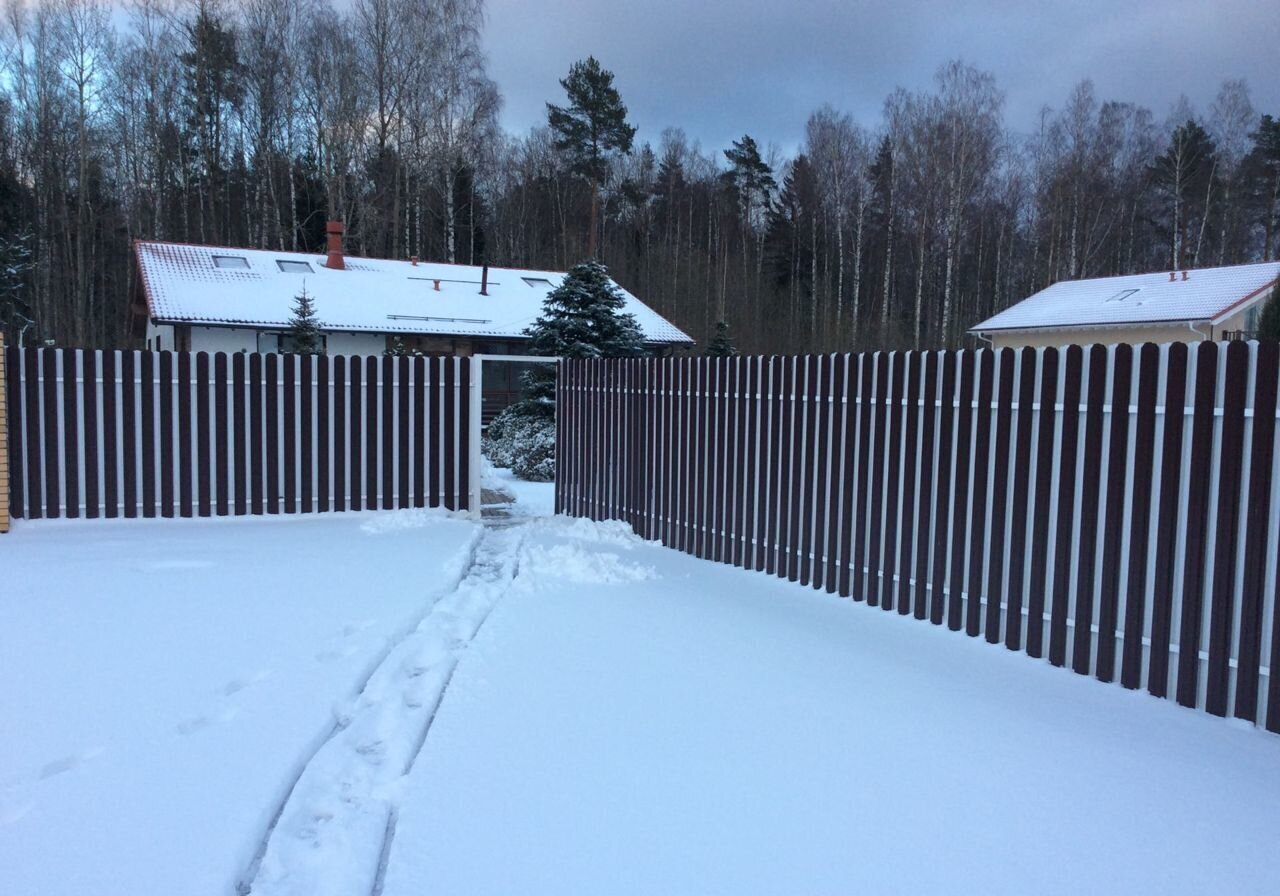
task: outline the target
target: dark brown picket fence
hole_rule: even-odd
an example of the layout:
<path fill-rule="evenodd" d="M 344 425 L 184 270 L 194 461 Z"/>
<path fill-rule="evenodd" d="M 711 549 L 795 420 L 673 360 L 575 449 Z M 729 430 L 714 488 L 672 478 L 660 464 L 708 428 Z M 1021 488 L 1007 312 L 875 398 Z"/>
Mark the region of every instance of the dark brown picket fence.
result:
<path fill-rule="evenodd" d="M 470 361 L 464 358 L 353 357 L 8 348 L 6 354 L 10 506 L 14 518 L 210 516 L 428 507 L 460 508 L 467 504 Z"/>
<path fill-rule="evenodd" d="M 1083 674 L 1280 730 L 1280 633 L 1276 614 L 1280 549 L 1280 453 L 1275 450 L 1280 359 L 1275 344 L 1206 344 L 715 359 L 708 358 L 562 362 L 559 380 L 557 511 L 599 519 L 622 518 L 641 535 L 704 558 L 760 570 L 989 640 Z"/>

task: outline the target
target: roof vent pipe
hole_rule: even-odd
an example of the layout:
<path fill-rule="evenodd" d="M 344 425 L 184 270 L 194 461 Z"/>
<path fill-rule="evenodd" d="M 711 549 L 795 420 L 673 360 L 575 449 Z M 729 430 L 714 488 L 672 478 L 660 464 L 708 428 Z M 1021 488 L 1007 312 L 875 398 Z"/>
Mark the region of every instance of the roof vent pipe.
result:
<path fill-rule="evenodd" d="M 486 262 L 482 269 L 482 277 L 480 295 L 485 296 L 489 296 L 487 291 L 488 281 L 489 267 Z"/>
<path fill-rule="evenodd" d="M 441 285 L 440 287 L 441 281 L 437 279 L 433 281 L 434 285 L 434 291 L 441 291 Z"/>
<path fill-rule="evenodd" d="M 1177 275 L 1175 271 L 1171 271 L 1169 275 L 1169 282 L 1175 282 L 1177 278 Z"/>
<path fill-rule="evenodd" d="M 414 254 L 411 258 L 411 264 L 416 267 L 418 264 L 418 256 Z"/>
<path fill-rule="evenodd" d="M 1184 269 L 1181 273 L 1181 277 L 1182 281 L 1186 281 L 1189 279 L 1188 272 Z"/>
<path fill-rule="evenodd" d="M 343 250 L 343 240 L 344 226 L 342 221 L 331 220 L 326 223 L 327 247 L 327 256 L 326 267 L 335 270 L 345 270 L 345 266 Z"/>

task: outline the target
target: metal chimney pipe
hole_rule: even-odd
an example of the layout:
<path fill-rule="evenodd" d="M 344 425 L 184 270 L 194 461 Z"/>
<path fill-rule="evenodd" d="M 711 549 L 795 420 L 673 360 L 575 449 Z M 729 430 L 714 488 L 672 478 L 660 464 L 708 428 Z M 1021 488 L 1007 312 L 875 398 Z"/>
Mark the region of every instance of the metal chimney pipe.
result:
<path fill-rule="evenodd" d="M 486 262 L 482 268 L 482 278 L 480 295 L 484 296 L 488 296 L 487 288 L 488 284 L 489 267 Z"/>

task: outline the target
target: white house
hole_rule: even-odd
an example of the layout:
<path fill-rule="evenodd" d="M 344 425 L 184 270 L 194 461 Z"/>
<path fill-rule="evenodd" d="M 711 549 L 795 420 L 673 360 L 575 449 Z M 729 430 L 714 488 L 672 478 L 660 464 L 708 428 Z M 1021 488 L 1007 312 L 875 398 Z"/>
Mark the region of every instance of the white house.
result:
<path fill-rule="evenodd" d="M 138 279 L 133 331 L 152 350 L 275 352 L 287 347 L 287 331 L 296 295 L 305 289 L 313 299 L 325 336 L 325 353 L 355 355 L 381 354 L 397 339 L 408 349 L 430 354 L 521 353 L 527 327 L 540 315 L 545 296 L 562 281 L 565 273 L 343 256 L 341 222 L 330 222 L 328 255 L 145 241 L 134 242 Z M 624 289 L 627 311 L 636 317 L 647 343 L 657 351 L 693 343 L 692 339 Z"/>
<path fill-rule="evenodd" d="M 994 347 L 1055 346 L 1074 344 L 1159 343 L 1250 338 L 1256 329 L 1259 312 L 1280 280 L 1280 261 L 1255 264 L 1058 282 L 973 327 L 969 332 L 990 341 Z"/>

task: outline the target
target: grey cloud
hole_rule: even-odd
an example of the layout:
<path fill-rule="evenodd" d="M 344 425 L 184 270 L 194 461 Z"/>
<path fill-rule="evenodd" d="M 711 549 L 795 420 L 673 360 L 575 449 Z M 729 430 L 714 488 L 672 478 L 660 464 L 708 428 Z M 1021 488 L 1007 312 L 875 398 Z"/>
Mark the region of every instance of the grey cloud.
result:
<path fill-rule="evenodd" d="M 1000 2 L 962 4 L 942 2 L 844 3 L 821 0 L 690 4 L 668 0 L 604 3 L 569 0 L 553 3 L 489 0 L 486 40 L 491 72 L 505 96 L 503 123 L 517 133 L 545 121 L 544 103 L 562 97 L 558 82 L 573 61 L 592 53 L 611 69 L 643 140 L 656 141 L 662 128 L 677 124 L 709 148 L 720 148 L 744 132 L 790 149 L 799 143 L 808 113 L 827 101 L 870 127 L 878 124 L 884 99 L 895 87 L 927 89 L 938 66 L 956 56 L 994 73 L 1007 98 L 1006 122 L 1016 130 L 1031 131 L 1042 106 L 1060 106 L 1074 82 L 1092 77 L 1100 98 L 1130 101 L 1150 107 L 1159 121 L 1183 92 L 1205 113 L 1223 79 L 1246 77 L 1258 111 L 1280 114 L 1280 15 L 1274 3 L 1241 0 L 1213 3 L 1172 0 L 1088 2 L 1056 5 Z"/>

